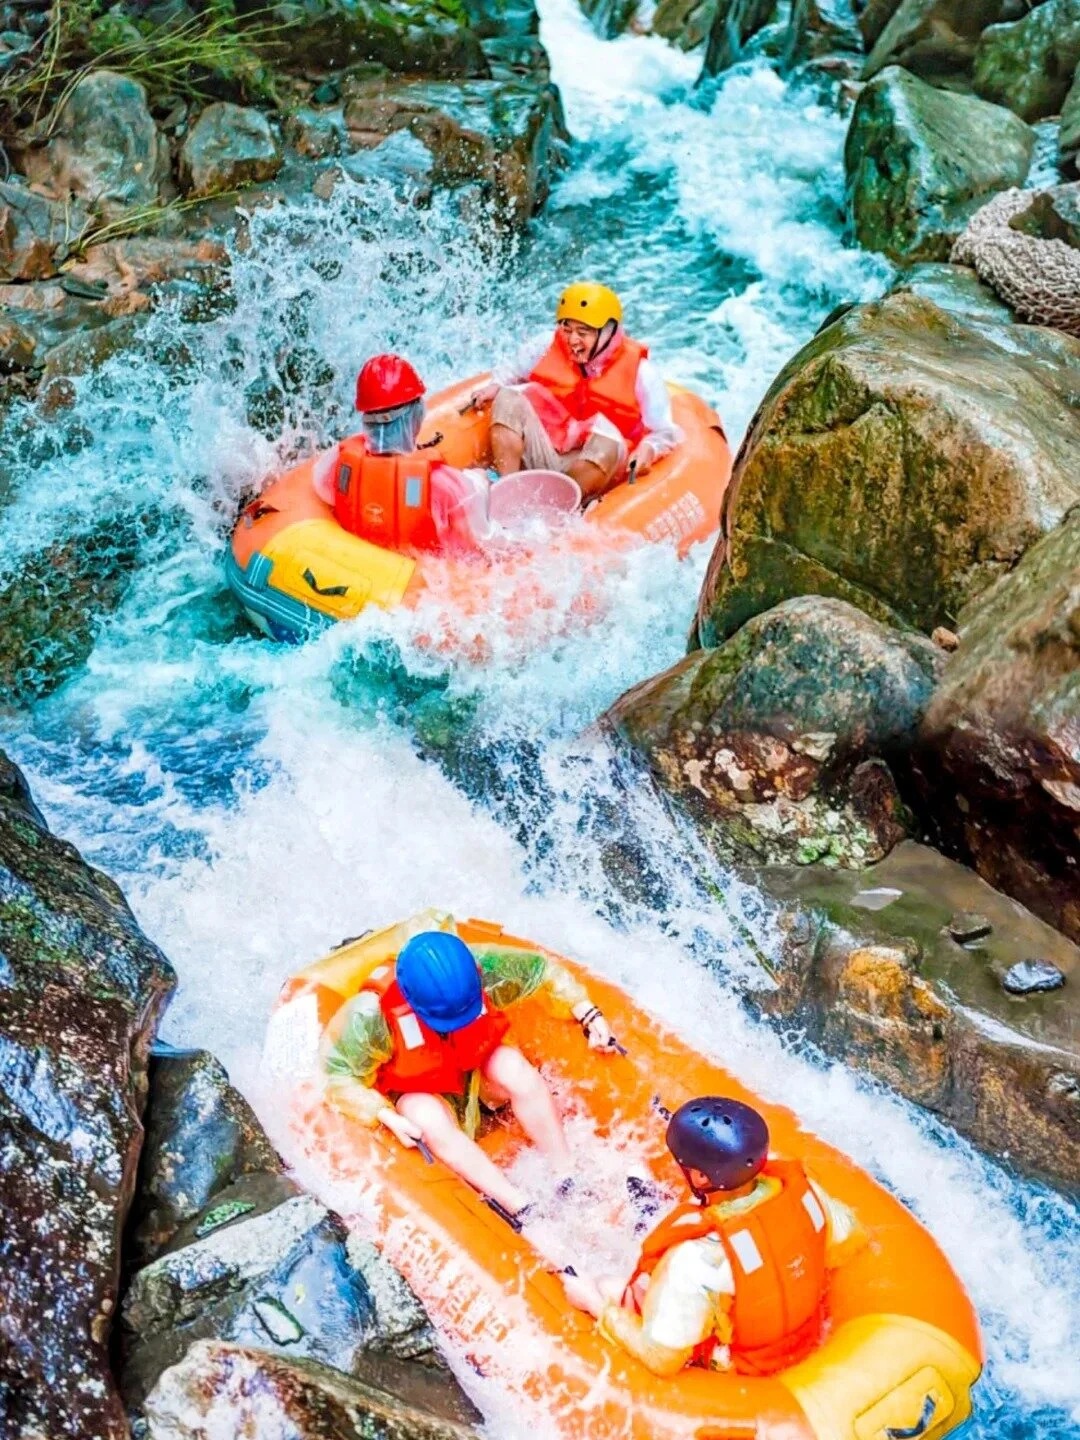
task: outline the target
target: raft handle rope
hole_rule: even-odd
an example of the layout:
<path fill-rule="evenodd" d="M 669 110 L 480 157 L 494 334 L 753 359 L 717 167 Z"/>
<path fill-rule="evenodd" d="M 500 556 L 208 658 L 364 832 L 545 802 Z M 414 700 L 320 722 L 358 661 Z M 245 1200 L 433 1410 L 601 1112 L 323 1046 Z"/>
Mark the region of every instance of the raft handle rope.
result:
<path fill-rule="evenodd" d="M 344 597 L 348 592 L 349 586 L 343 585 L 320 587 L 315 576 L 309 567 L 303 571 L 302 578 L 316 594 L 326 597 Z"/>
<path fill-rule="evenodd" d="M 937 1397 L 931 1393 L 926 1396 L 920 1417 L 913 1426 L 908 1428 L 894 1427 L 886 1429 L 885 1434 L 888 1440 L 918 1440 L 918 1437 L 925 1435 L 933 1422 L 937 1411 Z"/>

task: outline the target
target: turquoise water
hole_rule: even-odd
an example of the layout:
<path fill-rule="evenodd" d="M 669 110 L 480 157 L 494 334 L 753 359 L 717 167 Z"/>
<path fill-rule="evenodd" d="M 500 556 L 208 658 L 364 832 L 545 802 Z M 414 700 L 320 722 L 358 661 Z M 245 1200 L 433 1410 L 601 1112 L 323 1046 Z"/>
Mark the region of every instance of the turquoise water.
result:
<path fill-rule="evenodd" d="M 221 553 L 239 498 L 277 465 L 342 431 L 357 361 L 375 348 L 405 347 L 435 385 L 486 365 L 543 320 L 566 273 L 592 273 L 619 285 L 631 320 L 671 376 L 699 387 L 738 436 L 777 368 L 837 302 L 876 294 L 885 272 L 841 241 L 841 120 L 761 67 L 732 75 L 715 94 L 693 90 L 699 62 L 650 39 L 595 40 L 569 0 L 548 0 L 543 26 L 575 139 L 570 165 L 544 215 L 510 254 L 496 253 L 447 210 L 416 210 L 370 184 L 340 188 L 331 206 L 300 202 L 255 218 L 248 250 L 234 258 L 232 302 L 197 323 L 179 311 L 157 315 L 141 349 L 78 381 L 74 408 L 24 434 L 12 420 L 3 439 L 14 498 L 0 517 L 8 555 L 83 532 L 100 517 L 139 546 L 139 572 L 83 667 L 49 699 L 0 717 L 0 739 L 25 766 L 51 822 L 123 883 L 142 922 L 176 962 L 182 985 L 165 1026 L 167 1038 L 213 1047 L 257 1100 L 260 1039 L 280 978 L 340 938 L 430 904 L 498 918 L 621 979 L 645 1002 L 879 1174 L 932 1227 L 973 1292 L 986 1328 L 990 1359 L 976 1434 L 1046 1438 L 1080 1433 L 1080 1367 L 1069 1353 L 1080 1333 L 1080 1224 L 1063 1201 L 1008 1178 L 923 1115 L 747 1021 L 737 1000 L 757 947 L 771 946 L 771 917 L 757 895 L 720 876 L 586 729 L 622 689 L 680 656 L 708 551 L 679 564 L 665 551 L 622 557 L 605 584 L 605 614 L 586 632 L 572 621 L 581 579 L 568 564 L 553 580 L 567 632 L 547 641 L 494 632 L 492 662 L 445 673 L 415 642 L 424 619 L 366 618 L 295 649 L 271 647 L 243 625 L 222 582 Z M 494 1398 L 493 1434 L 508 1440 L 516 1425 Z"/>

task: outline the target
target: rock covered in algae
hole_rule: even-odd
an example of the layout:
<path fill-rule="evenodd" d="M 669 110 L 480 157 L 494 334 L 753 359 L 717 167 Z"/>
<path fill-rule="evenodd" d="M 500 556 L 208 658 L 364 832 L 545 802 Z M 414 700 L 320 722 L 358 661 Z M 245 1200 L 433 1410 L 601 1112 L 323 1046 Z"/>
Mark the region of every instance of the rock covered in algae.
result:
<path fill-rule="evenodd" d="M 853 112 L 845 146 L 848 198 L 855 237 L 861 245 L 900 261 L 947 259 L 953 242 L 976 209 L 993 193 L 1022 183 L 1030 169 L 1035 133 L 1010 111 L 977 98 L 938 89 L 902 69 L 890 67 L 877 76 L 861 91 Z"/>
<path fill-rule="evenodd" d="M 991 26 L 982 33 L 974 58 L 973 84 L 978 95 L 1009 108 L 1029 122 L 1059 113 L 1080 63 L 1080 0 L 1045 0 L 1020 19 Z"/>
<path fill-rule="evenodd" d="M 149 1042 L 175 977 L 165 959 L 140 931 L 117 887 L 45 828 L 15 767 L 0 761 L 0 1236 L 3 1344 L 0 1348 L 0 1410 L 12 1435 L 47 1435 L 52 1440 L 121 1440 L 129 1433 L 109 1369 L 109 1338 L 117 1300 L 121 1233 L 135 1186 Z"/>
<path fill-rule="evenodd" d="M 1028 191 L 1012 189 L 998 196 L 978 211 L 954 246 L 951 256 L 955 262 L 972 266 L 980 276 L 1022 320 L 1080 337 L 1080 182 L 1043 192 L 1035 197 Z"/>
<path fill-rule="evenodd" d="M 1014 570 L 960 614 L 962 644 L 950 661 L 921 721 L 914 759 L 926 820 L 948 852 L 973 865 L 982 876 L 1075 939 L 1080 939 L 1080 508 L 1075 508 L 1059 526 L 1030 549 Z"/>
<path fill-rule="evenodd" d="M 724 508 L 721 532 L 699 600 L 696 639 L 703 647 L 715 646 L 752 616 L 796 594 L 819 593 L 846 600 L 886 624 L 954 630 L 962 607 L 1013 567 L 1028 547 L 1055 527 L 1080 497 L 1080 416 L 1072 400 L 1080 386 L 1080 347 L 1052 331 L 994 324 L 948 312 L 916 295 L 898 294 L 852 309 L 816 336 L 783 368 L 759 408 L 736 461 Z"/>
<path fill-rule="evenodd" d="M 197 196 L 209 196 L 271 179 L 280 171 L 284 159 L 280 141 L 262 111 L 228 102 L 215 102 L 203 110 L 185 138 L 179 157 L 180 178 L 186 193 Z"/>
<path fill-rule="evenodd" d="M 701 650 L 625 694 L 607 713 L 603 721 L 644 758 L 657 782 L 685 806 L 724 859 L 753 857 L 767 862 L 820 860 L 858 867 L 881 858 L 905 834 L 905 814 L 886 762 L 909 744 L 932 690 L 940 654 L 924 636 L 890 630 L 844 602 L 811 596 L 788 601 L 752 619 L 716 650 Z"/>

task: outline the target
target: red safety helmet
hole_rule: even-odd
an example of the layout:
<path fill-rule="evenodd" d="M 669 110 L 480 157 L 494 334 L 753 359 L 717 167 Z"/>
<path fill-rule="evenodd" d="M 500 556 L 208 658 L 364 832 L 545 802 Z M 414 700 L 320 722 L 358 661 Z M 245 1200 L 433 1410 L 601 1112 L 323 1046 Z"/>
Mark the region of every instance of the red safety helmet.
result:
<path fill-rule="evenodd" d="M 424 383 L 409 362 L 395 354 L 381 354 L 372 357 L 362 366 L 357 379 L 356 396 L 356 409 L 361 412 L 393 409 L 419 399 L 425 392 Z"/>

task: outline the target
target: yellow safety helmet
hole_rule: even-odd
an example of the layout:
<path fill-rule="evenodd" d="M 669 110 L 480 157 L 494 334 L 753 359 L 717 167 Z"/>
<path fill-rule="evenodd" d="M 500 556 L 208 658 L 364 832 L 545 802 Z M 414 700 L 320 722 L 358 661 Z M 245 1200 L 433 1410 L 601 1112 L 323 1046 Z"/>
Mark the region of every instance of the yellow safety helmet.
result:
<path fill-rule="evenodd" d="M 596 282 L 584 281 L 569 286 L 560 297 L 556 313 L 556 321 L 577 320 L 598 330 L 602 329 L 608 322 L 622 322 L 622 307 L 618 296 L 609 288 Z"/>

